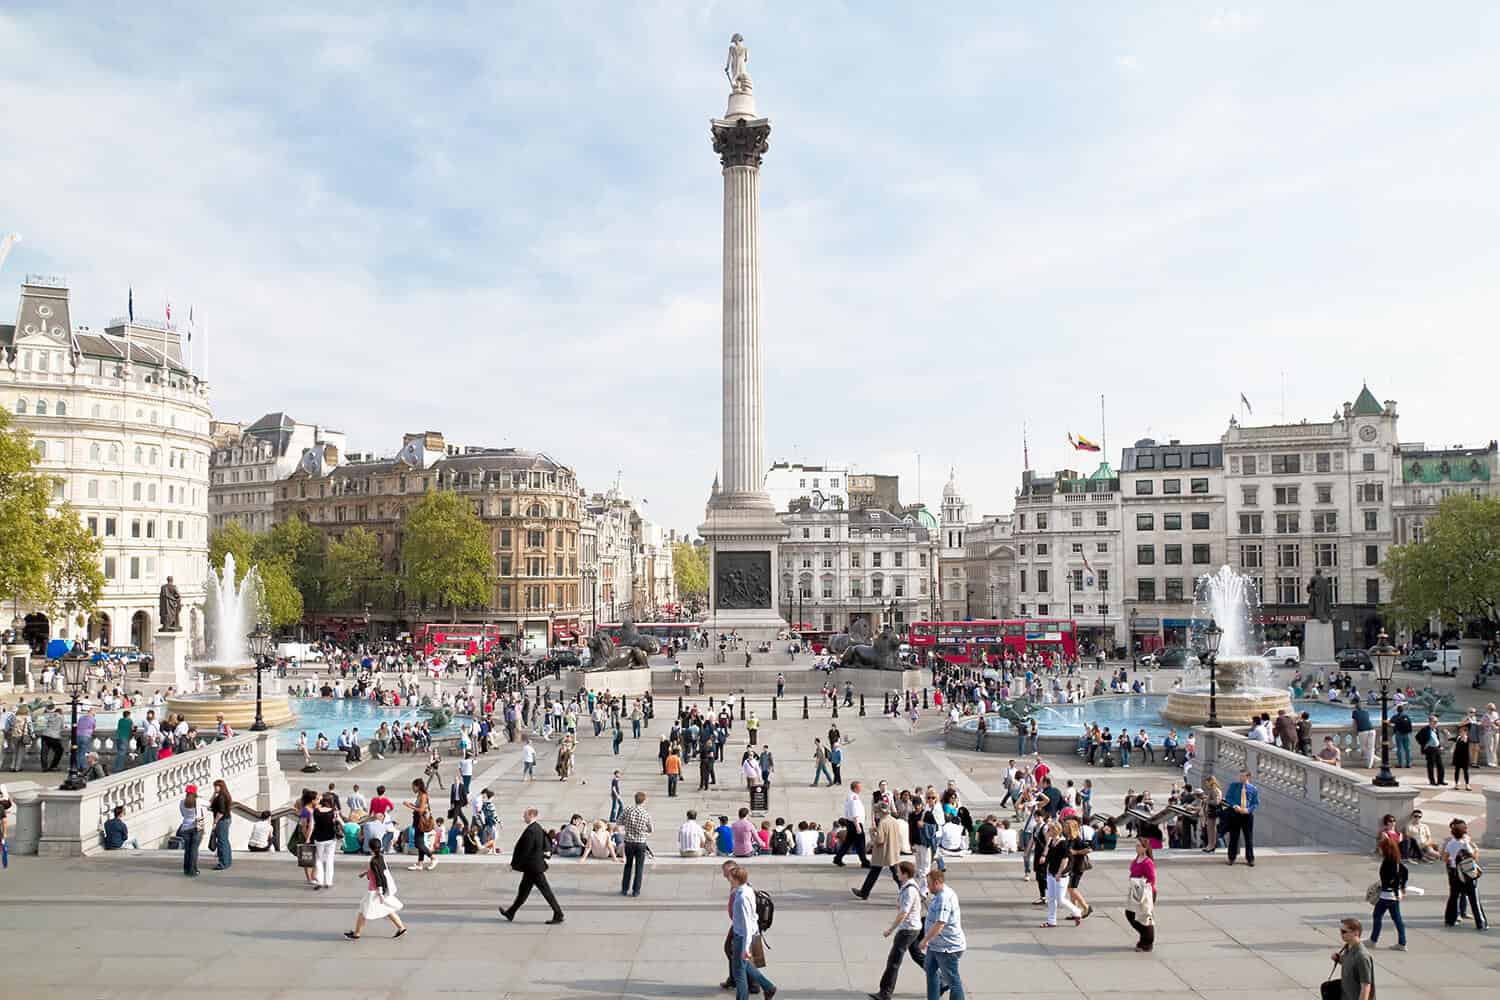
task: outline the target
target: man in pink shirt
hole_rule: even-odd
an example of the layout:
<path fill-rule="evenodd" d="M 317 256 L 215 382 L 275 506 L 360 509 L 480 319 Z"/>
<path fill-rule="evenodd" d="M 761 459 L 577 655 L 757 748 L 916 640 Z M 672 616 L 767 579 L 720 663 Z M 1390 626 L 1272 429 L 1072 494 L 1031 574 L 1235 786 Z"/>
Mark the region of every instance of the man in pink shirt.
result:
<path fill-rule="evenodd" d="M 748 818 L 750 809 L 742 806 L 738 812 L 738 818 L 731 826 L 733 842 L 733 853 L 735 857 L 752 857 L 756 852 L 756 827 Z"/>

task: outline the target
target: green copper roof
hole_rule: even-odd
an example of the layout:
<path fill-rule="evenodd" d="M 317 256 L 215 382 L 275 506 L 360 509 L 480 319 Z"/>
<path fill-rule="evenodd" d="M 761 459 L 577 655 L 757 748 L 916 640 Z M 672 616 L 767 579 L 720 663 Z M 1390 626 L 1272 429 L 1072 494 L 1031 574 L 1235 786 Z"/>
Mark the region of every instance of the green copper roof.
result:
<path fill-rule="evenodd" d="M 1096 480 L 1103 480 L 1116 478 L 1115 474 L 1107 461 L 1101 461 L 1098 468 L 1089 478 Z"/>
<path fill-rule="evenodd" d="M 1365 384 L 1353 405 L 1353 415 L 1368 416 L 1380 416 L 1383 412 L 1383 407 Z"/>
<path fill-rule="evenodd" d="M 915 516 L 918 524 L 930 530 L 936 530 L 939 526 L 939 522 L 924 506 L 915 510 Z"/>

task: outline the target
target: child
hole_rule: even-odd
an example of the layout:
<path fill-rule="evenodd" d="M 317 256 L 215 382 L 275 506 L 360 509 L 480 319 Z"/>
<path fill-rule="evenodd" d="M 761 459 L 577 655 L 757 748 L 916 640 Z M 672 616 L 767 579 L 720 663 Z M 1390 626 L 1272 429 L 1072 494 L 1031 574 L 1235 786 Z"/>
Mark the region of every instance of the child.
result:
<path fill-rule="evenodd" d="M 365 874 L 368 890 L 357 914 L 354 930 L 345 933 L 345 937 L 351 940 L 360 939 L 366 920 L 388 918 L 397 929 L 393 937 L 399 938 L 407 932 L 407 928 L 396 914 L 404 907 L 397 896 L 394 880 L 387 867 L 380 841 L 372 841 L 370 845 L 371 859 Z"/>

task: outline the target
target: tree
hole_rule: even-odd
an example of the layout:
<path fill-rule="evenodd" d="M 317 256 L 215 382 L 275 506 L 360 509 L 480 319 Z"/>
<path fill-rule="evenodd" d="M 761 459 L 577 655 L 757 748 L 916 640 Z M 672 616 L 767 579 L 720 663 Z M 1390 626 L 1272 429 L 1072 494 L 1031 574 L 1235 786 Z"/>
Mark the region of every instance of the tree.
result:
<path fill-rule="evenodd" d="M 292 517 L 275 525 L 270 531 L 256 535 L 253 553 L 255 561 L 263 566 L 272 563 L 281 563 L 287 570 L 290 580 L 304 598 L 304 603 L 316 609 L 325 607 L 325 571 L 326 537 L 299 517 Z"/>
<path fill-rule="evenodd" d="M 0 408 L 0 600 L 8 604 L 16 600 L 38 605 L 49 604 L 49 551 L 52 538 L 48 513 L 53 479 L 35 470 L 36 454 L 28 434 L 22 429 L 10 429 L 10 415 Z"/>
<path fill-rule="evenodd" d="M 494 562 L 489 531 L 473 512 L 465 499 L 452 492 L 431 491 L 409 511 L 402 549 L 402 560 L 405 567 L 404 588 L 409 595 L 430 600 L 433 604 L 451 607 L 456 621 L 459 607 L 487 607 L 490 600 Z"/>
<path fill-rule="evenodd" d="M 236 578 L 233 582 L 238 585 L 255 560 L 254 552 L 258 537 L 249 531 L 237 520 L 230 520 L 211 537 L 209 547 L 209 561 L 216 570 L 222 571 L 226 555 L 233 553 L 236 569 Z"/>
<path fill-rule="evenodd" d="M 50 609 L 63 612 L 66 619 L 85 618 L 96 609 L 106 583 L 101 567 L 102 546 L 99 540 L 87 530 L 71 505 L 65 503 L 48 517 L 49 539 L 49 562 L 47 579 Z"/>
<path fill-rule="evenodd" d="M 293 581 L 291 570 L 282 559 L 259 563 L 259 574 L 261 582 L 260 606 L 262 613 L 273 627 L 282 627 L 299 623 L 303 619 L 304 607 L 303 595 Z"/>
<path fill-rule="evenodd" d="M 1434 617 L 1443 622 L 1480 625 L 1487 635 L 1500 628 L 1500 499 L 1455 495 L 1442 499 L 1437 514 L 1426 522 L 1423 541 L 1391 548 L 1381 569 L 1392 585 L 1393 616 L 1413 627 L 1421 627 Z"/>
<path fill-rule="evenodd" d="M 706 601 L 708 592 L 708 571 L 706 547 L 680 541 L 673 546 L 673 567 L 678 599 L 689 605 L 695 605 L 701 601 Z"/>
<path fill-rule="evenodd" d="M 325 562 L 325 595 L 330 607 L 347 607 L 352 601 L 384 603 L 394 592 L 394 580 L 384 565 L 378 539 L 375 534 L 357 525 L 345 533 L 342 538 L 329 542 Z"/>

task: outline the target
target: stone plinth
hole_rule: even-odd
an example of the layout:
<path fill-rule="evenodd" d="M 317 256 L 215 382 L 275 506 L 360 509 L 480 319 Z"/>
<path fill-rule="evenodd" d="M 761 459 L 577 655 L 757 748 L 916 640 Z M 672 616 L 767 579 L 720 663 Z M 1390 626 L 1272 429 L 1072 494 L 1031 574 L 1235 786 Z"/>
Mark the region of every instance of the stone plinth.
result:
<path fill-rule="evenodd" d="M 153 674 L 158 680 L 165 679 L 173 689 L 180 692 L 188 690 L 189 680 L 186 665 L 191 639 L 188 633 L 184 631 L 158 632 L 154 634 L 152 651 L 153 661 Z"/>
<path fill-rule="evenodd" d="M 25 643 L 16 643 L 0 647 L 0 652 L 4 655 L 3 674 L 0 678 L 0 691 L 11 689 L 18 690 L 29 690 L 31 686 L 30 660 L 31 648 Z"/>
<path fill-rule="evenodd" d="M 1303 666 L 1322 667 L 1334 666 L 1336 662 L 1333 623 L 1309 619 L 1304 626 L 1304 638 L 1302 660 Z"/>
<path fill-rule="evenodd" d="M 602 670 L 596 671 L 568 670 L 563 673 L 563 689 L 568 694 L 573 694 L 581 690 L 592 690 L 598 693 L 609 692 L 622 695 L 637 697 L 651 691 L 652 671 L 649 666 L 623 670 Z"/>

